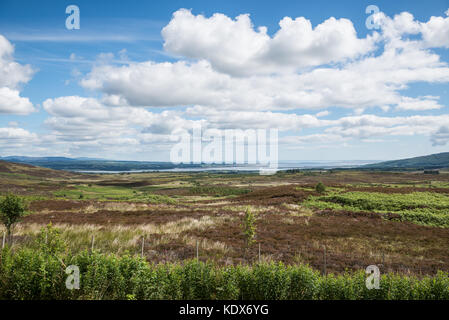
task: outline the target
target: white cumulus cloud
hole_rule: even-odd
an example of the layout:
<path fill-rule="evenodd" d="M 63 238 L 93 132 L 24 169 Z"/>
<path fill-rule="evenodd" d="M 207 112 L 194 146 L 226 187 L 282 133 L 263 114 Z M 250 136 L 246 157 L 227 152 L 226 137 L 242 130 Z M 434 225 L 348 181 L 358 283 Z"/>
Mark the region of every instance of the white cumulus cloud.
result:
<path fill-rule="evenodd" d="M 374 36 L 363 39 L 357 37 L 356 31 L 351 21 L 347 19 L 336 19 L 332 17 L 326 20 L 314 28 L 309 20 L 303 17 L 294 18 L 286 17 L 279 22 L 280 29 L 271 37 L 267 33 L 267 28 L 263 26 L 255 29 L 248 14 L 240 15 L 233 19 L 223 14 L 217 13 L 208 18 L 202 15 L 193 15 L 190 10 L 180 9 L 174 13 L 171 22 L 161 31 L 164 39 L 164 49 L 171 53 L 191 58 L 208 60 L 216 70 L 238 76 L 294 71 L 302 68 L 320 65 L 358 57 L 369 52 L 374 49 Z"/>
<path fill-rule="evenodd" d="M 14 51 L 14 47 L 4 36 L 0 35 L 0 114 L 19 114 L 21 115 L 28 114 L 36 110 L 35 109 L 29 99 L 20 96 L 19 85 L 28 82 L 34 72 L 29 65 L 22 65 L 14 61 L 13 55 Z"/>

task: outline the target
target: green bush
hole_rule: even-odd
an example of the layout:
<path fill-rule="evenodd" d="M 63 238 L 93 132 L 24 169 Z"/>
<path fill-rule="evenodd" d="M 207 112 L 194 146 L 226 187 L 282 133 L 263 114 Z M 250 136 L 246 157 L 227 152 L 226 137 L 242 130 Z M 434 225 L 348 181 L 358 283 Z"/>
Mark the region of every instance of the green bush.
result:
<path fill-rule="evenodd" d="M 26 213 L 27 208 L 25 203 L 23 199 L 13 194 L 7 194 L 0 202 L 0 219 L 7 229 L 8 239 L 11 235 L 11 229 Z"/>
<path fill-rule="evenodd" d="M 315 187 L 315 190 L 319 193 L 324 193 L 326 189 L 325 185 L 323 183 L 319 182 Z"/>
<path fill-rule="evenodd" d="M 325 276 L 305 265 L 296 265 L 286 266 L 281 263 L 262 263 L 251 266 L 243 265 L 222 267 L 209 262 L 189 261 L 182 263 L 151 264 L 139 257 L 109 255 L 85 251 L 73 256 L 60 241 L 59 232 L 50 226 L 42 229 L 33 247 L 23 247 L 14 252 L 8 246 L 0 252 L 0 299 L 30 300 L 35 299 L 198 299 L 256 299 L 260 300 L 291 299 L 386 299 L 399 299 L 403 300 L 414 299 L 449 300 L 449 273 L 439 272 L 434 277 L 427 276 L 421 279 L 415 277 L 395 274 L 383 274 L 380 281 L 380 289 L 368 290 L 365 285 L 366 276 L 363 271 L 338 275 L 329 274 Z M 80 290 L 68 290 L 65 286 L 67 275 L 65 271 L 68 265 L 77 265 L 80 271 Z"/>
<path fill-rule="evenodd" d="M 247 207 L 245 213 L 244 217 L 243 222 L 241 225 L 242 230 L 245 237 L 245 240 L 246 248 L 248 248 L 254 243 L 254 239 L 256 235 L 256 228 L 255 224 L 256 218 L 250 207 Z"/>
<path fill-rule="evenodd" d="M 171 198 L 167 196 L 154 194 L 148 194 L 147 196 L 147 200 L 149 203 L 158 204 L 176 204 L 177 202 L 176 200 Z"/>

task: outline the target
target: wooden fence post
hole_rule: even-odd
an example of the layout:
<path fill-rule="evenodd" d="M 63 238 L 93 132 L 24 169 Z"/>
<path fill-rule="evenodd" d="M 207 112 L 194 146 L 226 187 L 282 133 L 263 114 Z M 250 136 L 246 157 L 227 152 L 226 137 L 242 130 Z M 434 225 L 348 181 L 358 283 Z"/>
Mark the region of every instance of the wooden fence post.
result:
<path fill-rule="evenodd" d="M 197 262 L 199 259 L 199 243 L 197 239 L 196 241 L 196 256 Z"/>
<path fill-rule="evenodd" d="M 327 261 L 326 250 L 326 246 L 324 246 L 323 256 L 324 260 L 324 275 L 327 275 Z"/>
<path fill-rule="evenodd" d="M 144 250 L 145 238 L 143 235 L 142 240 L 141 255 L 142 258 L 144 255 Z"/>
<path fill-rule="evenodd" d="M 91 251 L 92 253 L 94 249 L 95 237 L 96 236 L 92 235 L 91 247 Z"/>

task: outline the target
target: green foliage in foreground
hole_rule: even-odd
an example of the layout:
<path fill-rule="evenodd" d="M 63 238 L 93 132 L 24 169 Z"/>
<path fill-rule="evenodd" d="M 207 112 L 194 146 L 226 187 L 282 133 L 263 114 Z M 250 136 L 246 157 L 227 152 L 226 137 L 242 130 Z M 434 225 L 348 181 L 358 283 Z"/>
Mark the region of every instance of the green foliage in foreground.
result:
<path fill-rule="evenodd" d="M 449 227 L 449 198 L 446 194 L 442 194 L 430 192 L 417 192 L 405 194 L 394 193 L 360 192 L 331 192 L 324 196 L 311 196 L 305 201 L 304 205 L 321 209 L 348 210 L 353 211 L 366 211 L 384 213 L 395 213 L 400 215 L 400 220 L 413 222 L 418 224 L 443 227 Z"/>
<path fill-rule="evenodd" d="M 281 263 L 264 263 L 251 266 L 230 266 L 222 267 L 209 263 L 190 261 L 183 264 L 151 264 L 138 257 L 109 255 L 85 252 L 73 256 L 59 240 L 59 232 L 50 227 L 43 229 L 34 246 L 13 252 L 8 247 L 1 251 L 0 262 L 0 299 L 234 299 L 428 299 L 449 299 L 449 274 L 440 272 L 434 277 L 417 278 L 394 274 L 381 275 L 380 289 L 367 290 L 365 283 L 366 277 L 363 271 L 341 275 L 331 275 L 325 276 L 305 265 L 286 266 Z M 77 265 L 80 270 L 80 289 L 68 290 L 65 286 L 67 275 L 64 270 L 70 265 Z"/>

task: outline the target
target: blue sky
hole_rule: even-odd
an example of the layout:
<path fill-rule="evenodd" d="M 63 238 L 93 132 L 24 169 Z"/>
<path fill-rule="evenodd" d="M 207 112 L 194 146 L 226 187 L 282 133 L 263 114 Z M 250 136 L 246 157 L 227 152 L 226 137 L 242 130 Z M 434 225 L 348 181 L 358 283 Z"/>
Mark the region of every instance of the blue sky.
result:
<path fill-rule="evenodd" d="M 448 105 L 449 59 L 449 1 L 219 1 L 4 1 L 0 3 L 0 68 L 0 156 L 14 155 L 87 157 L 135 160 L 167 160 L 174 137 L 188 132 L 193 123 L 201 123 L 205 130 L 278 128 L 279 132 L 279 159 L 284 160 L 312 160 L 395 159 L 447 151 L 449 139 Z M 66 6 L 74 4 L 80 8 L 80 30 L 66 29 Z M 368 29 L 365 24 L 367 17 L 365 10 L 368 5 L 375 5 L 382 11 L 376 16 L 380 29 Z M 246 13 L 249 17 L 237 19 Z"/>

